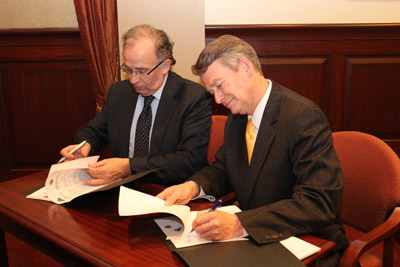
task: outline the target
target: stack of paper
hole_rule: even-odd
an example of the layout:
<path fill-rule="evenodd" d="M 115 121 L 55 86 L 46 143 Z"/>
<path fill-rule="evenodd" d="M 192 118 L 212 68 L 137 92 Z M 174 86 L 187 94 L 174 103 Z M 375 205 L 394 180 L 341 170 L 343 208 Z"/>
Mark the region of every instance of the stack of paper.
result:
<path fill-rule="evenodd" d="M 156 219 L 154 220 L 169 240 L 173 243 L 176 248 L 180 248 L 198 245 L 213 242 L 208 240 L 201 238 L 194 232 L 191 233 L 191 228 L 192 222 L 197 215 L 197 211 L 190 211 L 189 207 L 185 205 L 179 205 L 165 206 L 164 201 L 156 197 L 131 189 L 121 186 L 119 200 L 119 215 L 124 216 L 139 215 L 155 213 L 166 213 L 175 215 Z M 280 243 L 296 256 L 300 260 L 305 258 L 319 251 L 320 248 L 300 239 L 296 237 L 291 237 L 282 241 Z M 227 212 L 231 214 L 242 211 L 236 206 L 232 205 L 230 206 L 220 207 L 218 210 Z M 227 240 L 223 242 L 232 241 L 248 240 L 245 236 L 241 236 Z M 134 204 L 132 203 L 140 203 L 140 205 Z"/>
<path fill-rule="evenodd" d="M 155 213 L 166 213 L 174 215 L 167 217 L 155 219 L 155 221 L 167 237 L 174 244 L 176 248 L 191 246 L 213 242 L 208 240 L 201 238 L 194 232 L 190 233 L 192 222 L 197 215 L 197 211 L 190 211 L 189 207 L 185 205 L 179 205 L 165 206 L 164 201 L 156 197 L 131 189 L 121 186 L 119 200 L 119 215 L 124 216 L 139 215 Z M 233 205 L 219 208 L 217 210 L 233 213 L 241 211 L 238 207 Z M 230 241 L 246 240 L 245 236 L 241 236 L 227 240 L 223 242 Z M 131 203 L 140 203 L 140 205 L 135 205 Z"/>
<path fill-rule="evenodd" d="M 85 184 L 84 181 L 90 179 L 94 179 L 87 173 L 88 165 L 89 164 L 97 162 L 99 156 L 94 156 L 90 157 L 82 158 L 58 164 L 53 164 L 50 169 L 48 176 L 45 183 L 45 186 L 38 190 L 27 196 L 27 198 L 49 201 L 51 201 L 57 204 L 63 204 L 69 202 L 77 197 L 93 192 L 107 190 L 120 185 L 137 179 L 156 170 L 151 170 L 139 173 L 123 178 L 118 179 L 108 184 L 95 186 Z"/>

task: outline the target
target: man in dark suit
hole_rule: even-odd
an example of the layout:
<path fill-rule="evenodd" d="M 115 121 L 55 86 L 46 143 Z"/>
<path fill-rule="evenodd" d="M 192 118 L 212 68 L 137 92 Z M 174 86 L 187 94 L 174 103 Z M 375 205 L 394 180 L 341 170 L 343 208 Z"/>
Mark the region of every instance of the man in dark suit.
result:
<path fill-rule="evenodd" d="M 201 85 L 183 78 L 170 70 L 175 61 L 172 52 L 173 46 L 165 32 L 148 25 L 141 25 L 132 28 L 123 37 L 123 51 L 124 63 L 121 68 L 122 72 L 128 76 L 128 80 L 115 83 L 109 89 L 106 103 L 96 117 L 85 126 L 78 130 L 73 139 L 74 145 L 67 146 L 59 152 L 69 160 L 81 157 L 85 157 L 109 145 L 111 158 L 89 165 L 88 173 L 95 179 L 84 181 L 88 184 L 95 185 L 108 183 L 118 178 L 143 171 L 161 168 L 156 173 L 151 175 L 148 179 L 154 182 L 166 185 L 178 184 L 208 163 L 206 152 L 209 141 L 211 121 L 211 104 L 209 95 Z M 72 155 L 68 153 L 84 140 L 88 140 L 86 144 Z M 148 119 L 141 120 L 141 115 L 145 108 Z M 140 125 L 139 121 L 148 126 L 146 134 Z M 146 105 L 145 99 L 151 99 Z"/>
<path fill-rule="evenodd" d="M 219 211 L 197 215 L 192 225 L 201 237 L 211 240 L 220 240 L 227 239 L 247 233 L 258 244 L 280 241 L 291 236 L 310 234 L 336 242 L 336 247 L 316 263 L 321 266 L 336 266 L 348 242 L 338 214 L 338 209 L 343 187 L 343 176 L 333 144 L 330 126 L 323 112 L 313 102 L 274 82 L 264 78 L 261 67 L 255 51 L 247 42 L 233 36 L 225 35 L 207 45 L 192 68 L 193 72 L 199 75 L 209 92 L 214 95 L 216 102 L 224 105 L 233 113 L 227 120 L 223 144 L 216 154 L 216 161 L 196 173 L 185 183 L 167 188 L 157 196 L 165 200 L 167 206 L 173 203 L 184 204 L 197 197 L 218 197 L 233 191 L 237 198 L 242 212 L 233 215 Z"/>

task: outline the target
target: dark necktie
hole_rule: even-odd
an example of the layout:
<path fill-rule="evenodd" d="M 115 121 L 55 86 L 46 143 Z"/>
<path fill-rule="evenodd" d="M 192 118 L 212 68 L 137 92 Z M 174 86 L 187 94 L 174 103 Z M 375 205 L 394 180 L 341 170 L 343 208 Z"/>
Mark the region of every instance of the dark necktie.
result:
<path fill-rule="evenodd" d="M 151 104 L 155 96 L 144 96 L 144 106 L 142 111 L 139 117 L 137 122 L 135 139 L 134 158 L 147 156 L 149 147 L 149 138 L 152 119 L 152 113 Z"/>

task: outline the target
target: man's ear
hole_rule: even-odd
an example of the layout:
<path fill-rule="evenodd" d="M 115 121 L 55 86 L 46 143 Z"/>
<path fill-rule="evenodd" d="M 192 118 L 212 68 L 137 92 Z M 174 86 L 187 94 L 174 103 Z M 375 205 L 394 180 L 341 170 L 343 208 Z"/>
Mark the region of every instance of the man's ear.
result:
<path fill-rule="evenodd" d="M 166 59 L 162 65 L 162 72 L 165 76 L 168 73 L 171 67 L 171 61 L 170 59 Z"/>
<path fill-rule="evenodd" d="M 245 71 L 249 78 L 250 77 L 253 75 L 253 70 L 252 65 L 248 58 L 244 57 L 240 57 L 238 62 L 239 64 L 239 68 L 241 68 Z"/>

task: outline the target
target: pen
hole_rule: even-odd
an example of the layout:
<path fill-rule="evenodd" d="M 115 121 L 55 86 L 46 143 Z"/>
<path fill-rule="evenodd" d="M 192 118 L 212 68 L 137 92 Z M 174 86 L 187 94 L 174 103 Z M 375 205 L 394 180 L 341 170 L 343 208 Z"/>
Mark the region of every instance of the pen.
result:
<path fill-rule="evenodd" d="M 211 208 L 207 213 L 212 212 L 216 210 L 216 208 L 220 206 L 222 202 L 221 200 L 218 200 Z M 196 229 L 192 228 L 190 233 L 191 233 Z"/>
<path fill-rule="evenodd" d="M 87 141 L 86 140 L 82 142 L 79 144 L 79 145 L 69 152 L 69 154 L 72 154 L 84 146 Z M 66 158 L 67 157 L 63 157 L 57 162 L 59 163 L 63 162 Z"/>

